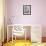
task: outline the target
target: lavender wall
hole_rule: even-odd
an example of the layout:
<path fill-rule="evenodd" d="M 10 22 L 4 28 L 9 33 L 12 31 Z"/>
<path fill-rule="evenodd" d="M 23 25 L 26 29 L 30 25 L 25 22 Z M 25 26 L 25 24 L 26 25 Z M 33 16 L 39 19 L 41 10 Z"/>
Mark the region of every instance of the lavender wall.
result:
<path fill-rule="evenodd" d="M 46 0 L 7 0 L 7 16 L 9 16 L 7 17 L 8 18 L 8 24 L 11 24 L 12 21 L 12 24 L 14 23 L 14 24 L 39 24 L 42 25 L 43 37 L 46 36 Z M 23 5 L 31 5 L 31 15 L 23 15 Z M 8 17 L 10 17 L 11 20 L 12 20 L 11 23 Z M 13 20 L 14 19 L 14 20 Z"/>

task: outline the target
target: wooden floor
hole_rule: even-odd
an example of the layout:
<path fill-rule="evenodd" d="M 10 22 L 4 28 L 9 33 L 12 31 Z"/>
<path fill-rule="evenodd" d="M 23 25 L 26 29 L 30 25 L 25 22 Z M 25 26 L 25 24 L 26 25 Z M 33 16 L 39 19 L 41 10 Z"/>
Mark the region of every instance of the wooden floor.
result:
<path fill-rule="evenodd" d="M 10 42 L 4 44 L 3 46 L 46 46 L 46 37 L 42 37 L 42 42 L 45 42 L 43 43 L 31 43 L 31 41 L 26 40 L 28 41 L 20 40 L 16 40 L 15 42 L 15 39 L 12 43 L 12 41 L 8 41 Z"/>

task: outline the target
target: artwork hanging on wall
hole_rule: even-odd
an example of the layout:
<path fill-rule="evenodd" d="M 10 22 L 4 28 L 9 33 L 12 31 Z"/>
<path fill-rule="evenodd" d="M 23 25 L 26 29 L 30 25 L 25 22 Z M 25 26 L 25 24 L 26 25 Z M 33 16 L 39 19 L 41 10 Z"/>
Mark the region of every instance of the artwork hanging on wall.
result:
<path fill-rule="evenodd" d="M 23 5 L 23 15 L 31 15 L 31 5 Z"/>

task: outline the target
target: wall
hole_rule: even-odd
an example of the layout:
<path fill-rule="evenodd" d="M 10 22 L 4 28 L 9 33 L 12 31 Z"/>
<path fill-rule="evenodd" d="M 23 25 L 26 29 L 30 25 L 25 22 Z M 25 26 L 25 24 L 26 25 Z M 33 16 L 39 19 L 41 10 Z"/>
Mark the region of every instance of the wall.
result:
<path fill-rule="evenodd" d="M 9 24 L 13 23 L 12 24 L 14 23 L 15 24 L 38 24 L 42 25 L 43 37 L 45 36 L 46 38 L 46 20 L 45 22 L 46 18 L 46 0 L 7 0 L 7 16 L 8 16 L 7 19 L 8 23 Z M 23 15 L 23 5 L 31 5 L 31 15 Z M 10 21 L 8 17 L 11 17 L 9 18 L 11 19 Z M 13 19 L 14 19 L 14 20 L 13 21 Z"/>

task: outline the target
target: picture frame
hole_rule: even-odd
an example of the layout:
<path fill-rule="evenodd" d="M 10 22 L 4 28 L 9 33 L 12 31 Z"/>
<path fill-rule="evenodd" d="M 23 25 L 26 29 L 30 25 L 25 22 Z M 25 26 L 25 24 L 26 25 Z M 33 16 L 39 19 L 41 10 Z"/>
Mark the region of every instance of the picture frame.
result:
<path fill-rule="evenodd" d="M 23 15 L 31 15 L 31 5 L 23 5 Z"/>

